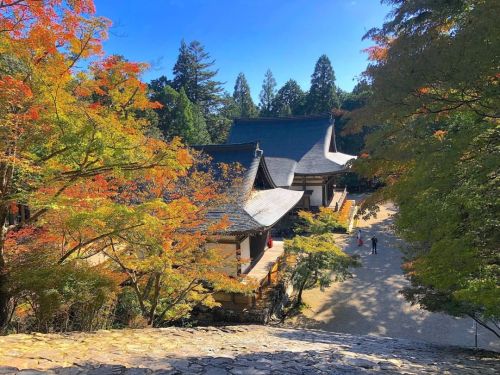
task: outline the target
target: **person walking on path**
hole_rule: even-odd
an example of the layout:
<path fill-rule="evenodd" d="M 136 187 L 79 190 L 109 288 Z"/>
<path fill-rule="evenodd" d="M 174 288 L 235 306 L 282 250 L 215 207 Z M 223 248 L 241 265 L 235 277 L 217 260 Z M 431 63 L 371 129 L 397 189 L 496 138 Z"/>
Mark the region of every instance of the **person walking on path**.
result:
<path fill-rule="evenodd" d="M 357 236 L 358 246 L 362 246 L 363 244 L 361 229 L 358 229 L 357 234 Z"/>
<path fill-rule="evenodd" d="M 372 245 L 372 249 L 371 254 L 377 254 L 377 246 L 378 240 L 376 236 L 374 234 L 371 239 Z"/>

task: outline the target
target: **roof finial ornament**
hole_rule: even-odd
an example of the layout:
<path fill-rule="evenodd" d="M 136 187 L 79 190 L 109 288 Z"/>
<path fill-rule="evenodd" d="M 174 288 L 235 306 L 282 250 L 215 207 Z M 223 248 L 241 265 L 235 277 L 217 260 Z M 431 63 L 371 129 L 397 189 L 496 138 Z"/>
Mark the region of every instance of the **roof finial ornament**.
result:
<path fill-rule="evenodd" d="M 259 142 L 256 142 L 255 155 L 255 157 L 262 157 L 263 153 L 263 151 L 260 147 L 260 146 Z"/>

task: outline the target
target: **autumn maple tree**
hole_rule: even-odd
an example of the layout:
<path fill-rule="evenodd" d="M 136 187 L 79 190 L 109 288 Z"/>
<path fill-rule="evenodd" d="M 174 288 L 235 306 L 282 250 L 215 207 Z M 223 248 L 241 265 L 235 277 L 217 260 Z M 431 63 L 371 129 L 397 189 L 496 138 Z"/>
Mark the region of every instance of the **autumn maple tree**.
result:
<path fill-rule="evenodd" d="M 116 274 L 117 283 L 135 288 L 145 318 L 150 325 L 167 317 L 176 317 L 175 308 L 184 313 L 197 303 L 215 304 L 208 291 L 240 288 L 238 282 L 219 271 L 221 260 L 214 251 L 208 251 L 204 245 L 209 230 L 200 231 L 207 208 L 223 197 L 221 186 L 211 180 L 208 174 L 197 171 L 195 159 L 176 138 L 168 143 L 155 136 L 157 132 L 140 113 L 160 106 L 147 98 L 147 86 L 139 79 L 147 65 L 131 62 L 122 57 L 105 55 L 101 47 L 111 21 L 96 15 L 92 0 L 2 0 L 0 7 L 0 223 L 4 224 L 0 236 L 0 326 L 5 326 L 15 307 L 14 288 L 9 281 L 10 273 L 19 268 L 15 261 L 27 253 L 50 252 L 55 267 L 71 263 L 86 262 L 100 269 L 106 267 Z"/>
<path fill-rule="evenodd" d="M 303 211 L 299 212 L 299 219 L 295 231 L 298 235 L 291 239 L 285 240 L 284 247 L 290 263 L 285 273 L 287 281 L 291 283 L 296 291 L 295 300 L 295 306 L 301 306 L 303 291 L 317 287 L 323 290 L 334 282 L 342 281 L 353 276 L 349 268 L 360 266 L 359 259 L 344 252 L 335 242 L 334 230 L 342 229 L 343 225 L 338 220 L 338 215 L 327 208 L 323 208 L 317 213 Z"/>
<path fill-rule="evenodd" d="M 375 204 L 386 199 L 393 199 L 400 209 L 396 219 L 396 229 L 408 243 L 404 270 L 412 285 L 403 291 L 407 299 L 431 311 L 441 311 L 457 316 L 469 316 L 499 337 L 500 301 L 499 235 L 499 189 L 498 162 L 500 90 L 499 82 L 500 30 L 498 21 L 500 3 L 493 1 L 436 1 L 384 1 L 394 7 L 384 26 L 372 30 L 365 36 L 375 43 L 368 51 L 371 62 L 364 75 L 371 92 L 366 104 L 352 115 L 351 127 L 373 124 L 365 151 L 355 164 L 356 170 L 367 177 L 380 179 L 386 186 L 370 199 Z"/>

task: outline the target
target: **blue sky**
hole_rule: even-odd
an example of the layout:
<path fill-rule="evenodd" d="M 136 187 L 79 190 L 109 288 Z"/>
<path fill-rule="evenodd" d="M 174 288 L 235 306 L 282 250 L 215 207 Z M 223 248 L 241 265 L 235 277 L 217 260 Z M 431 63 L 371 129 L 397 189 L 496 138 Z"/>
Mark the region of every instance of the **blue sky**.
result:
<path fill-rule="evenodd" d="M 367 59 L 362 50 L 372 43 L 360 40 L 365 32 L 372 27 L 381 25 L 389 9 L 377 0 L 142 0 L 95 0 L 98 15 L 110 18 L 114 22 L 109 38 L 105 45 L 106 53 L 121 54 L 130 60 L 151 63 L 151 68 L 143 78 L 148 81 L 163 74 L 171 78 L 181 39 L 188 41 L 199 40 L 215 60 L 219 71 L 218 80 L 226 82 L 225 88 L 232 93 L 235 79 L 239 72 L 244 72 L 249 82 L 253 97 L 257 101 L 265 71 L 271 68 L 279 87 L 290 78 L 295 78 L 304 90 L 308 89 L 315 62 L 321 54 L 328 54 L 335 71 L 338 87 L 350 91 L 356 83 L 356 79 L 367 65 Z"/>

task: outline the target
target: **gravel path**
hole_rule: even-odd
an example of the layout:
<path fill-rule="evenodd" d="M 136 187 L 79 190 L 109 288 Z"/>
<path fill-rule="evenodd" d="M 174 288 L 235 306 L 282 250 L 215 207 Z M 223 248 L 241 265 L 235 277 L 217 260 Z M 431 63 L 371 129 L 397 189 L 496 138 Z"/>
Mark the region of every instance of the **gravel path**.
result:
<path fill-rule="evenodd" d="M 182 329 L 178 328 L 100 331 L 93 333 L 14 335 L 0 338 L 0 374 L 32 375 L 41 373 L 74 375 L 79 374 L 110 375 L 169 374 L 243 375 L 278 374 L 294 375 L 333 374 L 471 374 L 498 374 L 500 370 L 500 356 L 491 352 L 476 352 L 460 348 L 444 347 L 398 339 L 364 337 L 313 330 L 300 330 L 284 329 L 262 326 L 237 326 L 233 327 Z"/>
<path fill-rule="evenodd" d="M 426 341 L 435 343 L 470 347 L 474 346 L 474 334 L 473 321 L 469 319 L 456 319 L 443 314 L 430 313 L 408 303 L 404 299 L 398 292 L 407 284 L 400 267 L 402 259 L 399 249 L 403 243 L 394 235 L 391 229 L 395 210 L 392 204 L 383 205 L 377 217 L 359 221 L 358 225 L 364 237 L 364 246 L 358 248 L 354 233 L 349 236 L 339 236 L 338 240 L 344 247 L 348 253 L 360 255 L 363 266 L 354 270 L 354 278 L 341 283 L 334 284 L 323 292 L 318 289 L 305 292 L 304 301 L 310 306 L 295 324 L 299 326 L 319 328 L 330 331 L 366 335 L 375 335 Z M 478 332 L 479 347 L 500 351 L 500 340 L 479 325 Z M 378 239 L 378 255 L 370 255 L 371 248 L 370 237 L 374 232 Z"/>

